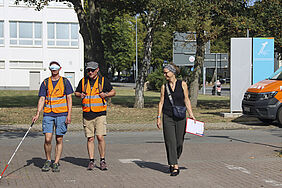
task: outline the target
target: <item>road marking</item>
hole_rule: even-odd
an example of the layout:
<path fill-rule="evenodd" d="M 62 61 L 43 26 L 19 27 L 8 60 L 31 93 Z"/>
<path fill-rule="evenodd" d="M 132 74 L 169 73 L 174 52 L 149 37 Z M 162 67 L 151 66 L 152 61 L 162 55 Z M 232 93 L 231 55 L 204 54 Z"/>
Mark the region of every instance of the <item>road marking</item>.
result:
<path fill-rule="evenodd" d="M 118 160 L 122 163 L 133 163 L 137 161 L 143 161 L 140 159 L 120 159 Z"/>
<path fill-rule="evenodd" d="M 227 165 L 226 163 L 226 167 L 231 170 L 238 170 L 244 173 L 251 174 L 248 170 L 242 167 L 238 167 L 233 165 Z"/>
<path fill-rule="evenodd" d="M 275 186 L 279 187 L 277 186 L 282 187 L 282 183 L 279 182 L 274 180 L 268 179 L 269 180 L 263 179 L 264 182 L 267 183 L 272 184 L 270 185 Z"/>
<path fill-rule="evenodd" d="M 77 181 L 73 179 L 69 180 L 64 180 L 64 182 L 69 183 L 75 183 Z"/>

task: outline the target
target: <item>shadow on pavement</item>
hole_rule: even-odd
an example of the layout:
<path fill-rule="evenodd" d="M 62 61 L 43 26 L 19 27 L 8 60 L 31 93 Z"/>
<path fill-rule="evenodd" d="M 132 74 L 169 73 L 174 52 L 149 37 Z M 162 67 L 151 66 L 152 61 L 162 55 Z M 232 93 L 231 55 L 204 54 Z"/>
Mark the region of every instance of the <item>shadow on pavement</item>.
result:
<path fill-rule="evenodd" d="M 231 141 L 237 141 L 250 144 L 254 144 L 266 146 L 275 148 L 280 149 L 282 149 L 282 147 L 277 146 L 269 144 L 262 143 L 256 142 L 252 142 L 244 140 L 234 138 L 227 136 L 207 136 L 209 137 L 216 138 L 229 139 Z"/>
<path fill-rule="evenodd" d="M 27 130 L 25 129 L 21 129 L 18 131 L 19 130 L 15 131 L 11 131 L 7 130 L 3 131 L 4 130 L 0 131 L 1 135 L 0 133 L 0 139 L 4 139 L 3 138 L 7 139 L 7 138 L 9 139 L 22 138 L 25 134 Z M 40 132 L 29 132 L 27 136 L 28 139 L 28 137 L 35 138 L 43 135 L 42 134 L 41 132 Z"/>
<path fill-rule="evenodd" d="M 71 163 L 75 165 L 84 167 L 88 167 L 89 159 L 85 158 L 81 158 L 69 157 L 65 157 L 60 160 L 65 161 Z"/>
<path fill-rule="evenodd" d="M 7 177 L 12 174 L 26 167 L 32 165 L 30 164 L 35 164 L 33 165 L 41 169 L 45 161 L 44 159 L 40 158 L 33 158 L 29 160 L 27 160 L 25 165 L 11 172 L 4 177 Z"/>
<path fill-rule="evenodd" d="M 169 170 L 169 169 L 168 165 L 161 164 L 156 162 L 152 162 L 140 161 L 132 161 L 141 168 L 147 168 L 158 171 L 165 173 L 170 173 Z M 185 167 L 180 167 L 180 169 L 188 169 Z"/>
<path fill-rule="evenodd" d="M 236 118 L 231 121 L 233 122 L 244 125 L 255 126 L 259 126 L 266 127 L 270 125 L 271 125 L 282 128 L 280 124 L 275 120 L 269 120 L 268 122 L 268 120 L 264 122 L 255 117 L 245 116 L 247 115 L 243 115 L 241 116 Z"/>

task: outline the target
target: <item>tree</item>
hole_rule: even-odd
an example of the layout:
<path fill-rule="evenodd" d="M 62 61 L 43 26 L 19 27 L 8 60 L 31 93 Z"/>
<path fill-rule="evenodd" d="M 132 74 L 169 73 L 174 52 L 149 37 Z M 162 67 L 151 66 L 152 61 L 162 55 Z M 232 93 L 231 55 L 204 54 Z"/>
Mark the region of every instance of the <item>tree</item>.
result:
<path fill-rule="evenodd" d="M 103 20 L 102 33 L 103 43 L 105 47 L 105 59 L 108 65 L 111 67 L 112 77 L 115 71 L 119 73 L 124 70 L 130 69 L 134 61 L 135 51 L 135 47 L 134 43 L 135 37 L 135 23 L 134 18 L 127 14 L 123 15 L 114 17 L 113 20 L 108 21 L 107 16 L 103 16 L 104 22 Z"/>
<path fill-rule="evenodd" d="M 104 56 L 104 46 L 102 41 L 101 28 L 101 21 L 102 9 L 106 9 L 111 10 L 110 13 L 114 14 L 126 9 L 125 8 L 127 5 L 127 1 L 119 0 L 82 0 L 84 1 L 78 0 L 59 0 L 57 1 L 68 2 L 72 4 L 75 11 L 79 22 L 80 29 L 79 31 L 82 36 L 84 44 L 84 62 L 87 62 L 91 60 L 98 62 L 102 75 L 107 75 L 107 67 Z M 40 10 L 52 0 L 15 0 L 16 5 L 20 1 L 24 2 L 28 5 L 36 6 L 36 10 Z"/>
<path fill-rule="evenodd" d="M 153 40 L 155 32 L 167 22 L 173 22 L 179 15 L 179 11 L 182 6 L 181 4 L 182 0 L 144 0 L 142 1 L 135 1 L 141 4 L 140 8 L 138 11 L 141 17 L 146 30 L 146 36 L 144 40 L 144 45 L 143 43 L 144 49 L 143 59 L 138 65 L 138 78 L 136 83 L 135 98 L 135 103 L 134 107 L 139 108 L 144 108 L 144 87 L 145 81 L 148 75 L 148 70 L 151 64 L 152 52 Z"/>
<path fill-rule="evenodd" d="M 151 64 L 154 69 L 159 68 L 160 68 L 161 65 L 163 65 L 164 61 L 171 62 L 172 60 L 173 50 L 172 46 L 173 48 L 172 42 L 173 44 L 173 31 L 170 27 L 166 25 L 165 27 L 161 28 L 161 30 L 155 32 L 155 36 L 153 40 L 152 53 L 152 62 Z"/>
<path fill-rule="evenodd" d="M 191 83 L 189 87 L 191 92 L 189 92 L 192 106 L 195 107 L 197 106 L 197 102 L 199 87 L 199 83 L 201 72 L 203 67 L 205 50 L 205 44 L 210 40 L 212 41 L 216 39 L 220 32 L 232 30 L 232 28 L 230 28 L 223 23 L 227 22 L 234 25 L 234 19 L 236 24 L 234 28 L 246 27 L 246 24 L 240 25 L 245 22 L 244 17 L 239 16 L 243 13 L 236 12 L 237 9 L 242 8 L 240 11 L 245 13 L 244 9 L 246 6 L 246 2 L 242 0 L 224 0 L 218 1 L 214 0 L 212 1 L 192 0 L 190 1 L 186 1 L 185 8 L 186 6 L 186 11 L 182 18 L 177 25 L 177 30 L 183 32 L 191 31 L 196 33 L 196 56 L 195 60 L 194 69 L 192 73 Z M 194 37 L 194 34 L 188 37 Z M 238 17 L 243 18 L 238 20 Z M 227 20 L 225 21 L 219 21 L 221 20 Z"/>
<path fill-rule="evenodd" d="M 253 36 L 260 37 L 272 37 L 276 38 L 274 40 L 276 52 L 280 53 L 280 55 L 279 59 L 281 59 L 281 48 L 282 44 L 281 33 L 281 26 L 282 24 L 281 19 L 282 15 L 281 6 L 281 1 L 279 0 L 263 0 L 259 1 L 255 1 L 254 6 L 250 7 L 252 16 L 254 21 L 254 25 L 252 29 L 252 32 Z"/>

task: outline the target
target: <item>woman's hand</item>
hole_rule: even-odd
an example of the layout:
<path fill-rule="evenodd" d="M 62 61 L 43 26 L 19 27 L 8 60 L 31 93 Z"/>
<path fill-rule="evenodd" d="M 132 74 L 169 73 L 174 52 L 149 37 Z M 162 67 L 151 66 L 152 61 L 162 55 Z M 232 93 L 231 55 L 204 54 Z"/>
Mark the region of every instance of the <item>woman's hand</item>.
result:
<path fill-rule="evenodd" d="M 159 130 L 161 127 L 161 118 L 157 118 L 157 126 Z"/>
<path fill-rule="evenodd" d="M 196 120 L 196 119 L 193 114 L 191 115 L 190 116 L 191 119 Z"/>

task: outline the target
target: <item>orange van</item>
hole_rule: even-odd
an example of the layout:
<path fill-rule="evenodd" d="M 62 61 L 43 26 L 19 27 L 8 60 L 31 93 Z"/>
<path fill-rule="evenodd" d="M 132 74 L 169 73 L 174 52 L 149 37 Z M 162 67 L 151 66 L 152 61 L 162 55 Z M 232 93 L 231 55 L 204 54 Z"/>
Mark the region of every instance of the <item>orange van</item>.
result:
<path fill-rule="evenodd" d="M 265 123 L 270 123 L 277 120 L 281 127 L 282 125 L 282 67 L 281 67 L 267 79 L 259 82 L 249 87 L 244 95 L 242 102 L 243 115 L 244 114 L 249 116 L 253 116 L 258 118 Z"/>

